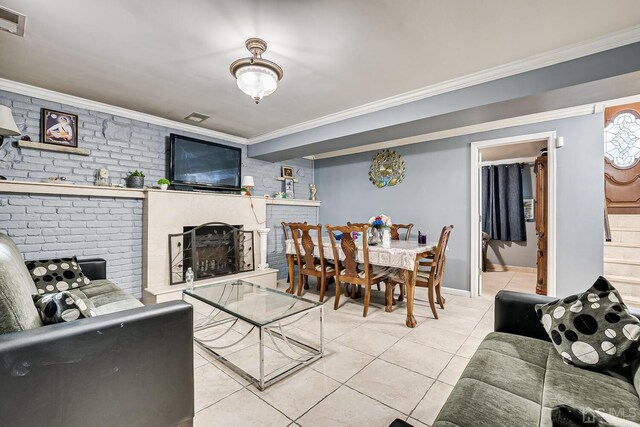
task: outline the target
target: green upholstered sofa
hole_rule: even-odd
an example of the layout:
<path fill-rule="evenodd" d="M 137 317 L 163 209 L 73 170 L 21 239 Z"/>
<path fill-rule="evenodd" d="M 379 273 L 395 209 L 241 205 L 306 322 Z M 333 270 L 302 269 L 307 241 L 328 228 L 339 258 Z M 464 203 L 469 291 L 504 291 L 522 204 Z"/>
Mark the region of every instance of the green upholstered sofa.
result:
<path fill-rule="evenodd" d="M 604 374 L 564 364 L 549 340 L 535 313 L 534 304 L 550 302 L 552 298 L 506 291 L 502 291 L 496 296 L 495 313 L 495 331 L 486 337 L 469 363 L 438 416 L 433 426 L 551 426 L 551 409 L 557 405 L 564 404 L 580 408 L 596 409 L 640 424 L 640 400 L 637 393 L 640 388 L 640 373 L 637 366 L 616 374 Z M 638 312 L 631 310 L 632 314 L 638 316 Z"/>
<path fill-rule="evenodd" d="M 69 322 L 43 326 L 32 299 L 37 290 L 14 241 L 0 232 L 0 397 L 1 425 L 12 426 L 50 425 L 69 426 L 105 426 L 124 425 L 174 426 L 192 419 L 194 411 L 193 364 L 193 317 L 191 305 L 179 300 L 147 307 L 106 279 L 106 261 L 98 259 L 78 261 L 91 283 L 78 288 L 95 306 L 98 316 L 79 319 Z"/>

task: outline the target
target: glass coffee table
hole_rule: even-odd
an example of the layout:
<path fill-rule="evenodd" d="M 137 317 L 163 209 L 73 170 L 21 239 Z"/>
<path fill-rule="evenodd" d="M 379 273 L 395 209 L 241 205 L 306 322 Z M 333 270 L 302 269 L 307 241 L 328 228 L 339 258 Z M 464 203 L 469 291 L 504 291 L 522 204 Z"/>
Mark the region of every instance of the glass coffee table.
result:
<path fill-rule="evenodd" d="M 323 304 L 240 280 L 226 282 L 202 286 L 183 292 L 183 299 L 194 305 L 194 340 L 203 348 L 236 373 L 262 390 L 302 368 L 323 357 Z"/>

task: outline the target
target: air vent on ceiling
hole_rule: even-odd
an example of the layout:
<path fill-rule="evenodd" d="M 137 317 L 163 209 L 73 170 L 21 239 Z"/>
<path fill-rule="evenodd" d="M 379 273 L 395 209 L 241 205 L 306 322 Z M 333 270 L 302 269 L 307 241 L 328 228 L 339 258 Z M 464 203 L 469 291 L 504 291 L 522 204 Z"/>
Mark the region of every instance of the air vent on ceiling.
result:
<path fill-rule="evenodd" d="M 191 121 L 198 123 L 200 123 L 209 118 L 210 118 L 210 116 L 200 113 L 196 112 L 193 112 L 184 119 Z"/>
<path fill-rule="evenodd" d="M 25 32 L 26 20 L 26 16 L 17 12 L 13 11 L 2 6 L 0 6 L 0 30 L 5 31 L 18 36 L 23 37 Z"/>

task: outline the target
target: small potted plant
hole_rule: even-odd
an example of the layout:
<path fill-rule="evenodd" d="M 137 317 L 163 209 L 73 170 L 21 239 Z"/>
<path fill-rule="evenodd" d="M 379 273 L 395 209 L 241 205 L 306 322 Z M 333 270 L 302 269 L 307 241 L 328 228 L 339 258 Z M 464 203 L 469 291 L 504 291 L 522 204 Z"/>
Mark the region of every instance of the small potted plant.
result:
<path fill-rule="evenodd" d="M 132 172 L 130 170 L 126 179 L 126 184 L 127 188 L 144 188 L 144 180 L 145 176 L 143 172 L 136 170 Z"/>
<path fill-rule="evenodd" d="M 247 194 L 247 189 L 244 187 L 243 186 L 240 190 L 241 195 L 243 195 L 243 196 Z"/>
<path fill-rule="evenodd" d="M 167 190 L 168 186 L 169 186 L 170 182 L 167 178 L 162 178 L 157 181 L 157 182 L 160 186 L 160 189 L 163 190 Z"/>

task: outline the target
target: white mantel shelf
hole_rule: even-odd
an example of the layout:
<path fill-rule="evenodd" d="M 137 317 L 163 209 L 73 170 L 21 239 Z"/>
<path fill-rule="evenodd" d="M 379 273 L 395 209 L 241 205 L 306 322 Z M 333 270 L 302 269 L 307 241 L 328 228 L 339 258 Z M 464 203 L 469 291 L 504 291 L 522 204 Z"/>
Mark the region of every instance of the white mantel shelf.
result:
<path fill-rule="evenodd" d="M 67 183 L 57 182 L 45 182 L 0 180 L 0 194 L 43 194 L 73 196 L 86 196 L 116 198 L 145 199 L 149 192 L 159 192 L 164 190 L 154 189 L 135 189 L 115 187 L 105 187 Z M 254 199 L 266 199 L 266 204 L 273 205 L 293 205 L 302 206 L 319 207 L 322 202 L 302 199 L 277 199 L 269 197 L 259 196 L 253 196 Z M 220 193 L 165 190 L 174 193 L 184 193 L 196 196 L 214 196 L 235 197 L 242 198 L 247 196 Z"/>

